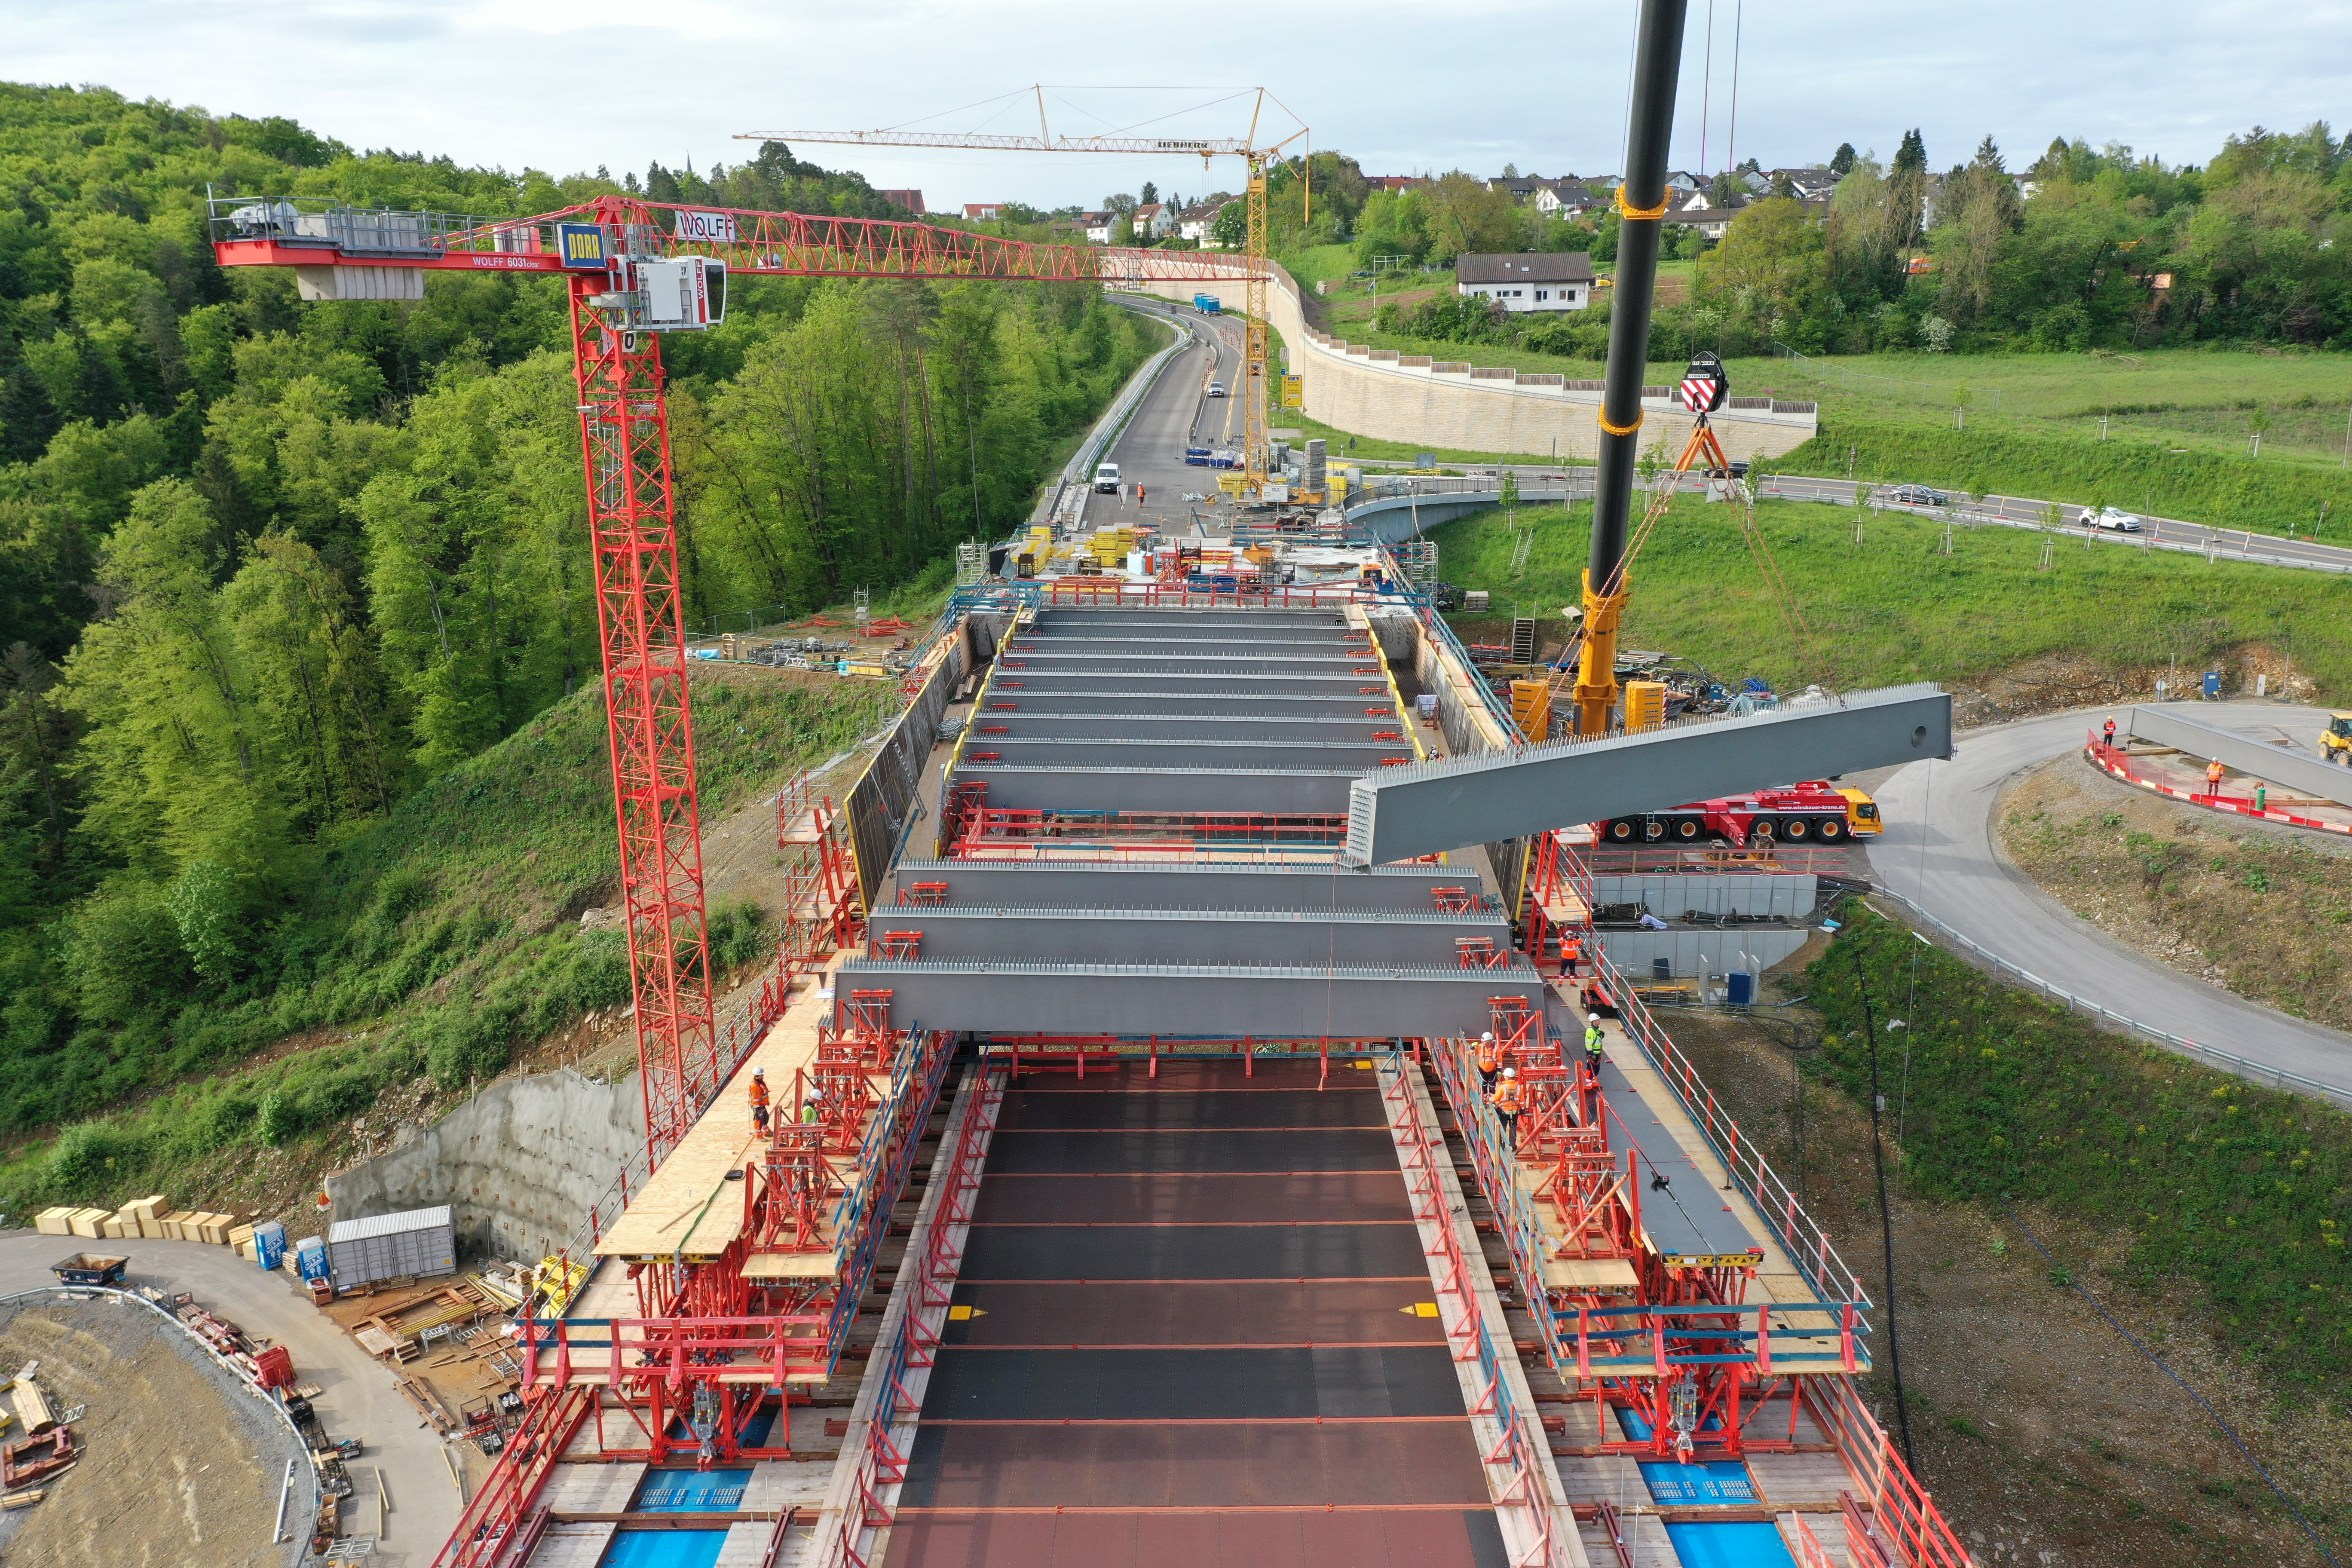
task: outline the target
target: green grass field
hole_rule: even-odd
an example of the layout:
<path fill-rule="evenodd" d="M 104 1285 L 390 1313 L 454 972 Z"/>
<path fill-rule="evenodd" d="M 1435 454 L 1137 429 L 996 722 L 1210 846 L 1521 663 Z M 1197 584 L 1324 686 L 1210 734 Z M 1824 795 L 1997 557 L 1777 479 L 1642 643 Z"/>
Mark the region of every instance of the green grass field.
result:
<path fill-rule="evenodd" d="M 1903 514 L 1863 514 L 1859 545 L 1854 510 L 1812 503 L 1766 501 L 1757 507 L 1758 524 L 1812 633 L 1812 657 L 1799 647 L 1778 603 L 1764 588 L 1734 508 L 1683 496 L 1633 565 L 1622 642 L 1693 658 L 1723 681 L 1758 674 L 1780 688 L 1825 678 L 1843 687 L 1867 687 L 1916 680 L 1965 681 L 2043 655 L 2074 653 L 2123 667 L 2179 660 L 2187 668 L 2242 642 L 2276 645 L 2331 702 L 2352 699 L 2352 583 L 2339 577 L 2060 540 L 2052 569 L 2040 569 L 2041 534 L 2006 528 L 1956 529 L 1953 555 L 1937 553 L 1942 525 Z M 1563 607 L 1576 604 L 1590 542 L 1590 504 L 1520 508 L 1514 521 L 1492 510 L 1436 528 L 1442 577 L 1462 588 L 1487 590 L 1493 616 L 1536 615 L 1546 640 L 1564 640 Z M 1510 572 L 1516 529 L 1535 531 L 1528 558 L 1518 576 Z"/>

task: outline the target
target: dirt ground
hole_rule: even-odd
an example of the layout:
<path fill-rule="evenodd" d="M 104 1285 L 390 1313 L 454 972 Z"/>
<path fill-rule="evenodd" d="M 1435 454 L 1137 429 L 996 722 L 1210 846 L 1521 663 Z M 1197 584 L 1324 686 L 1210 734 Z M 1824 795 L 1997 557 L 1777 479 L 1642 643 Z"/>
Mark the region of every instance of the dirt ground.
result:
<path fill-rule="evenodd" d="M 1886 1128 L 1897 1295 L 1889 1313 L 1866 1110 L 1831 1087 L 1809 1081 L 1800 1103 L 1788 1041 L 1819 1038 L 1810 1012 L 1791 1006 L 1764 1025 L 1724 1015 L 1667 1013 L 1663 1020 L 1704 1077 L 1822 1224 L 1877 1301 L 1873 1348 L 1880 1370 L 1865 1384 L 1883 1425 L 1898 1435 L 1887 1328 L 1896 1321 L 1916 1473 L 1981 1563 L 2086 1568 L 2303 1563 L 2321 1561 L 2287 1512 L 2204 1410 L 2053 1274 L 2070 1274 L 2222 1414 L 2310 1515 L 2339 1515 L 2352 1491 L 2352 1423 L 2320 1412 L 2291 1410 L 2246 1376 L 2201 1326 L 2219 1309 L 2192 1286 L 2150 1293 L 2112 1277 L 2126 1238 L 2070 1226 L 2041 1209 L 2018 1214 L 2055 1259 L 2045 1258 L 2000 1211 L 1905 1199 L 1893 1141 L 1902 1116 L 1900 1057 L 1887 1061 Z M 1806 952 L 1772 978 L 1781 997 L 1801 994 Z"/>
<path fill-rule="evenodd" d="M 2058 901 L 2119 942 L 2183 973 L 2284 1011 L 2342 1028 L 2352 1023 L 2352 846 L 2336 837 L 2292 827 L 2263 826 L 2165 799 L 2113 780 L 2071 752 L 2021 775 L 1997 805 L 2002 847 L 2017 867 Z"/>
<path fill-rule="evenodd" d="M 287 1458 L 300 1457 L 300 1447 L 274 1418 L 148 1311 L 110 1301 L 46 1303 L 16 1310 L 0 1324 L 0 1365 L 11 1372 L 37 1360 L 39 1381 L 61 1408 L 86 1403 L 88 1413 L 72 1426 L 88 1456 L 51 1484 L 44 1500 L 0 1523 L 0 1553 L 7 1562 L 47 1568 L 272 1568 L 298 1561 L 308 1537 L 278 1546 L 270 1541 Z"/>

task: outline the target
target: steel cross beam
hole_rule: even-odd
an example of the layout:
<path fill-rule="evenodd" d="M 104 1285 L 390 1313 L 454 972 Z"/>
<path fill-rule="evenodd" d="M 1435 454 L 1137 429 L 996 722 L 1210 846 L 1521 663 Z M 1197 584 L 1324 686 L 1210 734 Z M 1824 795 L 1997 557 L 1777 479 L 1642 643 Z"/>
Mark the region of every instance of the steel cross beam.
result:
<path fill-rule="evenodd" d="M 2219 761 L 2242 773 L 2282 786 L 2282 795 L 2290 790 L 2323 800 L 2342 802 L 2352 794 L 2352 780 L 2344 769 L 2294 750 L 2221 727 L 2172 706 L 2140 705 L 2132 710 L 2126 730 L 2129 735 L 2175 748 L 2192 756 Z"/>
<path fill-rule="evenodd" d="M 1829 704 L 1727 719 L 1695 721 L 1641 733 L 1561 742 L 1513 752 L 1456 758 L 1383 771 L 1350 784 L 1348 833 L 1340 863 L 1359 868 L 1793 782 L 1953 754 L 1949 696 L 1932 687 L 1917 685 L 1849 694 Z"/>
<path fill-rule="evenodd" d="M 1547 984 L 1533 968 L 1323 965 L 1301 968 L 851 959 L 835 971 L 842 995 L 852 988 L 882 987 L 893 992 L 893 1016 L 981 1033 L 1297 1040 L 1356 1040 L 1443 1037 L 1478 1031 L 1491 1016 L 1491 1000 L 1507 995 L 1540 1011 Z"/>

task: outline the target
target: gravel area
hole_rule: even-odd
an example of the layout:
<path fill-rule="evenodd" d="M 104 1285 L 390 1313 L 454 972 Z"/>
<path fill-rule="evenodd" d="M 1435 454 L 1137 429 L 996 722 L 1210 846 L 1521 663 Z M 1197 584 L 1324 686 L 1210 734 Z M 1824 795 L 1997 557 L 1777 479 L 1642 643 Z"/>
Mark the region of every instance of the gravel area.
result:
<path fill-rule="evenodd" d="M 54 1299 L 0 1307 L 0 1366 L 12 1373 L 29 1361 L 38 1361 L 37 1380 L 59 1408 L 88 1406 L 73 1430 L 85 1458 L 50 1484 L 41 1503 L 0 1517 L 0 1561 L 53 1568 L 295 1568 L 308 1552 L 308 1482 L 299 1469 L 289 1526 L 296 1538 L 281 1544 L 271 1542 L 287 1459 L 307 1464 L 302 1447 L 280 1418 L 176 1327 L 139 1305 L 112 1299 Z"/>

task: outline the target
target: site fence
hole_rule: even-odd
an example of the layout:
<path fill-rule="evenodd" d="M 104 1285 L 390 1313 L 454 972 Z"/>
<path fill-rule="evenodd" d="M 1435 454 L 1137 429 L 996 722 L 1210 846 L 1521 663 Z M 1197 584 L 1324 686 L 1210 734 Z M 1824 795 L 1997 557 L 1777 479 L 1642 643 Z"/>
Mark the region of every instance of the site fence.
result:
<path fill-rule="evenodd" d="M 1898 904 L 1912 919 L 1933 928 L 1943 941 L 1962 949 L 2000 978 L 2009 979 L 2074 1012 L 2128 1034 L 2241 1078 L 2284 1091 L 2314 1095 L 2347 1110 L 2352 1110 L 2352 1089 L 2320 1081 L 2267 1064 L 2257 1062 L 2158 1028 L 2074 994 L 2015 963 L 1965 935 L 1913 900 L 1882 883 L 1873 884 L 1873 895 Z"/>

